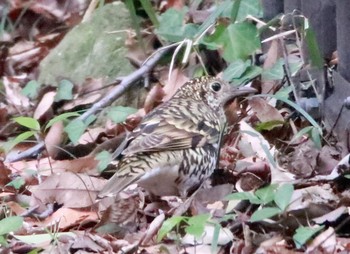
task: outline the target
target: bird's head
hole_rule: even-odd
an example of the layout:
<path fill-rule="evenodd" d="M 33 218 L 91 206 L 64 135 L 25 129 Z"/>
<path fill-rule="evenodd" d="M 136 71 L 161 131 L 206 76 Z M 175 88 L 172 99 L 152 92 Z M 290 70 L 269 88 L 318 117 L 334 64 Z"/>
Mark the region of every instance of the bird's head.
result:
<path fill-rule="evenodd" d="M 203 101 L 213 109 L 216 110 L 225 106 L 229 102 L 233 100 L 234 98 L 256 92 L 254 88 L 247 87 L 237 88 L 230 85 L 224 81 L 218 78 L 209 76 L 202 76 L 204 77 L 196 78 L 192 79 L 184 84 L 176 93 L 173 97 L 187 98 L 191 98 L 199 101 Z"/>

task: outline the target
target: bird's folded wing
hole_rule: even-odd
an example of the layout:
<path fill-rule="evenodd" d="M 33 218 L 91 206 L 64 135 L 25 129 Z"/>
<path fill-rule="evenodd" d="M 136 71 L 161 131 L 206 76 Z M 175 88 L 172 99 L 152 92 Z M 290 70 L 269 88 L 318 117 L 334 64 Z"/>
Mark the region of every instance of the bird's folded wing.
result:
<path fill-rule="evenodd" d="M 217 142 L 220 132 L 218 129 L 211 126 L 204 126 L 206 130 L 200 130 L 198 126 L 194 126 L 194 123 L 189 121 L 188 122 L 180 120 L 175 124 L 167 118 L 159 119 L 152 118 L 148 121 L 144 121 L 129 137 L 129 146 L 123 151 L 123 155 L 127 155 L 146 152 L 155 152 L 171 150 L 189 149 L 202 146 L 209 143 L 213 144 L 213 143 Z"/>

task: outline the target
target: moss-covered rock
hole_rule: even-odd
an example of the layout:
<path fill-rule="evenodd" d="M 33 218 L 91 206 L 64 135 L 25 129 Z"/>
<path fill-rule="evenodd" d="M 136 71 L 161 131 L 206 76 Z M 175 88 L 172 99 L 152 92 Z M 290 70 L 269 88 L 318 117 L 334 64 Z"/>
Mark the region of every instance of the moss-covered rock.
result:
<path fill-rule="evenodd" d="M 120 76 L 124 76 L 130 73 L 133 69 L 129 62 L 125 57 L 127 50 L 124 45 L 127 34 L 125 30 L 131 28 L 131 22 L 129 13 L 125 6 L 122 2 L 115 2 L 97 9 L 88 21 L 80 24 L 72 29 L 59 44 L 40 64 L 40 69 L 39 82 L 47 84 L 57 85 L 58 81 L 63 78 L 67 78 L 77 84 L 81 84 L 87 77 L 100 78 L 106 78 L 106 83 Z"/>

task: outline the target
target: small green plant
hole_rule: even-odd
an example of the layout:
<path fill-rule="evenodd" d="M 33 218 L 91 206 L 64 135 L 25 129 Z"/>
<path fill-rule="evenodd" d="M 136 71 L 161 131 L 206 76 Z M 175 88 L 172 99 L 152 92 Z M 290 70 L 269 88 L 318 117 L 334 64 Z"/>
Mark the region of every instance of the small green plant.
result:
<path fill-rule="evenodd" d="M 170 218 L 165 221 L 160 229 L 158 234 L 157 241 L 159 241 L 163 239 L 165 235 L 172 231 L 176 226 L 177 232 L 178 232 L 182 229 L 184 229 L 187 234 L 193 235 L 196 239 L 200 238 L 203 234 L 204 232 L 205 226 L 210 218 L 210 214 L 201 214 L 192 217 L 184 216 L 174 216 Z"/>
<path fill-rule="evenodd" d="M 6 239 L 8 235 L 9 234 L 16 231 L 22 227 L 23 221 L 23 217 L 17 216 L 12 216 L 10 217 L 5 218 L 1 220 L 0 221 L 0 246 L 7 246 L 7 242 Z"/>
<path fill-rule="evenodd" d="M 324 226 L 307 227 L 301 226 L 295 231 L 297 232 L 293 235 L 293 239 L 295 244 L 297 248 L 300 248 L 316 234 L 324 228 Z"/>
<path fill-rule="evenodd" d="M 260 205 L 260 209 L 256 210 L 251 216 L 250 221 L 255 222 L 270 218 L 276 215 L 281 214 L 285 211 L 289 204 L 294 190 L 293 184 L 284 184 L 280 186 L 276 184 L 272 184 L 257 190 L 254 194 L 250 192 L 240 192 L 231 194 L 226 197 L 227 200 L 249 200 L 250 203 Z"/>

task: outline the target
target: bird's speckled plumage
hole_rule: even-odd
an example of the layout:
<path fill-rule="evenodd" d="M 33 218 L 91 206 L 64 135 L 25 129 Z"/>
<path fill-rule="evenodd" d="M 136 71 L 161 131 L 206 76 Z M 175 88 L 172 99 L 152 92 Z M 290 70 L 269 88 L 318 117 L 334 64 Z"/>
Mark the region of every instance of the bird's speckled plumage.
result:
<path fill-rule="evenodd" d="M 127 136 L 121 160 L 115 163 L 116 167 L 116 173 L 109 181 L 99 195 L 100 198 L 117 194 L 131 184 L 136 182 L 151 193 L 158 196 L 175 195 L 186 196 L 189 191 L 199 185 L 210 176 L 214 169 L 218 155 L 220 134 L 224 127 L 226 119 L 223 106 L 232 98 L 252 92 L 254 89 L 235 89 L 218 78 L 210 77 L 201 77 L 189 81 L 180 88 L 171 99 L 161 105 L 145 116 L 140 125 Z"/>

